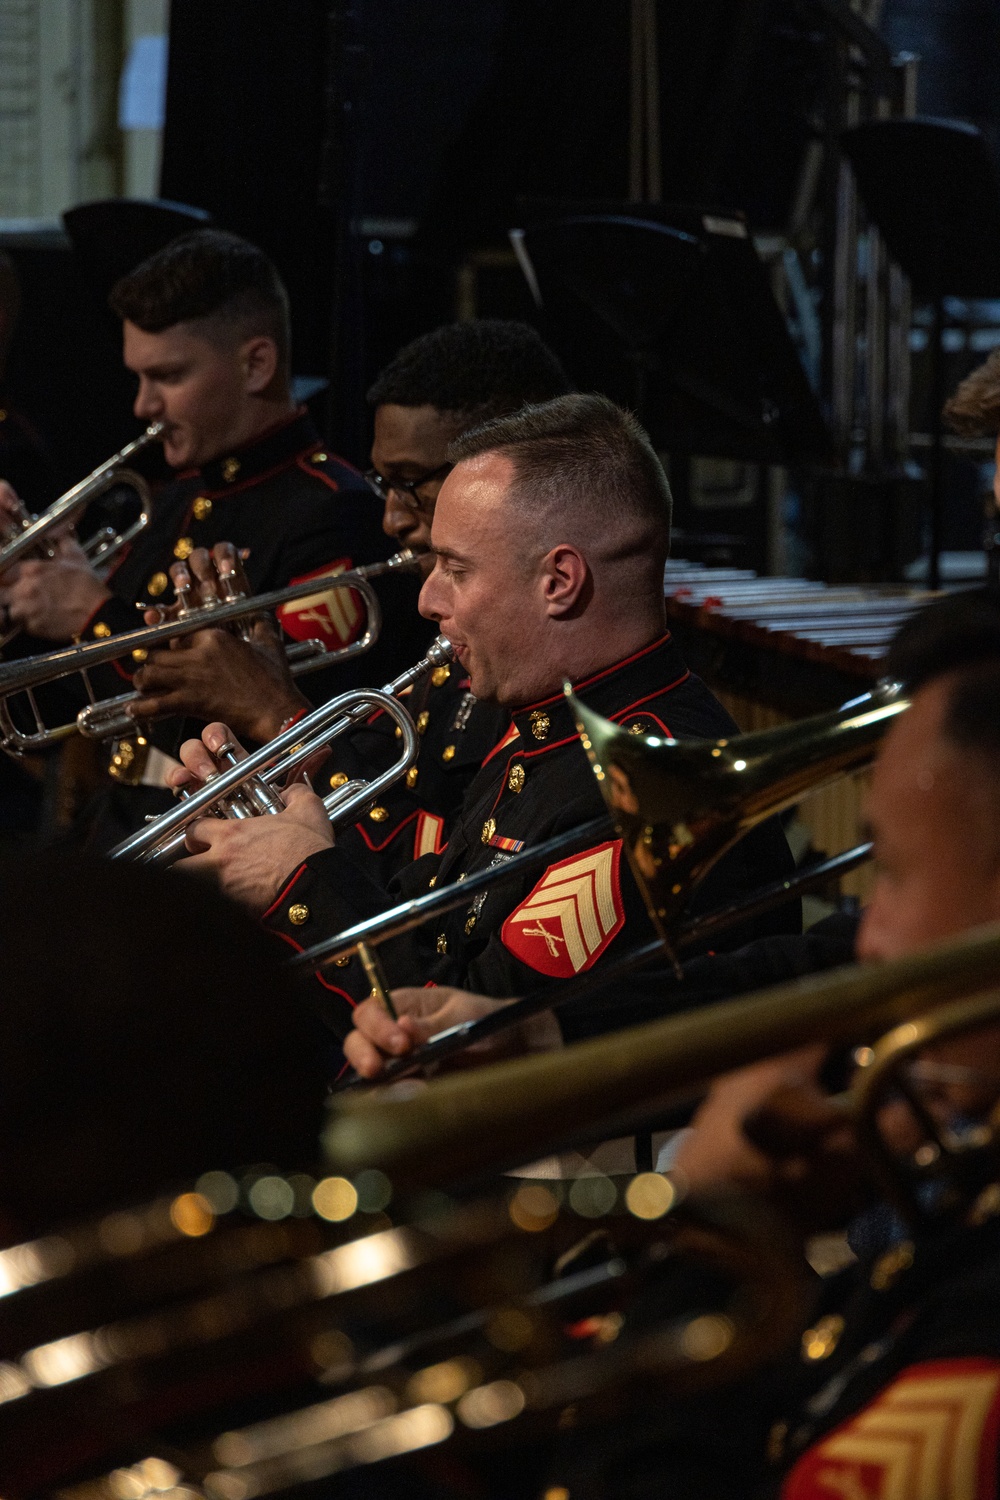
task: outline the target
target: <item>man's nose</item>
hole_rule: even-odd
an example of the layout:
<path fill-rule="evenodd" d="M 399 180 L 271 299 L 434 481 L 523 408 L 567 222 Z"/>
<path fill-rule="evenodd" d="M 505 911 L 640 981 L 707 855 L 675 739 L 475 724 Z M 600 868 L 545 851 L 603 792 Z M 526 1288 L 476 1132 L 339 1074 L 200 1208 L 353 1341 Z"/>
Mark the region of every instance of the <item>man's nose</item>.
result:
<path fill-rule="evenodd" d="M 437 563 L 422 586 L 418 602 L 418 611 L 425 618 L 440 621 L 444 616 L 445 612 Z"/>
<path fill-rule="evenodd" d="M 390 489 L 384 505 L 382 528 L 385 534 L 390 537 L 401 539 L 407 536 L 414 526 L 414 518 L 411 512 L 400 500 L 395 489 Z"/>
<path fill-rule="evenodd" d="M 156 386 L 141 379 L 132 409 L 136 417 L 147 421 L 162 415 L 163 409 L 163 403 Z"/>

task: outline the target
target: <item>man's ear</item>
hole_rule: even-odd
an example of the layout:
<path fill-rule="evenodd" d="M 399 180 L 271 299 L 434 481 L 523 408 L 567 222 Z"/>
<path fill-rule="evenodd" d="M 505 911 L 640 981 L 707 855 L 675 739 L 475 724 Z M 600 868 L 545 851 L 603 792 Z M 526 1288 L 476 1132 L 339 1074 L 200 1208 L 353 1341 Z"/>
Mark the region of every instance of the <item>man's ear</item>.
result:
<path fill-rule="evenodd" d="M 582 553 L 570 544 L 560 544 L 550 550 L 542 560 L 540 569 L 544 596 L 549 616 L 553 618 L 568 618 L 580 614 L 593 594 L 593 581 L 589 566 Z"/>
<path fill-rule="evenodd" d="M 279 360 L 277 345 L 273 339 L 266 335 L 259 335 L 245 341 L 241 346 L 240 352 L 244 370 L 246 390 L 248 394 L 258 395 L 266 391 L 273 381 L 277 372 Z"/>

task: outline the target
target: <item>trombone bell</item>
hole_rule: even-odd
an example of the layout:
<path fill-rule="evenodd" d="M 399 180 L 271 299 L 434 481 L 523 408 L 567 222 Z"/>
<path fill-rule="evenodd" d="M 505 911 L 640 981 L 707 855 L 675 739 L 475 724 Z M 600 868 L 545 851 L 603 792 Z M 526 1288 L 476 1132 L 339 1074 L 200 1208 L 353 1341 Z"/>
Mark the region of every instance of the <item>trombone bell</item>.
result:
<path fill-rule="evenodd" d="M 715 740 L 683 741 L 628 732 L 594 712 L 575 697 L 568 683 L 564 690 L 606 804 L 619 829 L 630 864 L 657 933 L 667 942 L 694 886 L 732 845 L 759 823 L 798 801 L 804 794 L 869 763 L 890 722 L 909 705 L 901 685 L 883 682 L 874 690 L 832 712 L 773 729 Z"/>

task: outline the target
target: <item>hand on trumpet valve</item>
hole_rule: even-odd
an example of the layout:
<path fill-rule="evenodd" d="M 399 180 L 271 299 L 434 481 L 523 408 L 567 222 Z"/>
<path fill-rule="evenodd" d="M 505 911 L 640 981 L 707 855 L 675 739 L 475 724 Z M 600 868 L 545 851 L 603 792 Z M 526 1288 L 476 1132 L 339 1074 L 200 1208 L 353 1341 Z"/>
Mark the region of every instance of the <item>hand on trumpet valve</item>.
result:
<path fill-rule="evenodd" d="M 305 785 L 297 782 L 280 792 L 286 810 L 277 814 L 236 820 L 207 817 L 194 822 L 187 831 L 187 847 L 192 853 L 180 866 L 186 872 L 212 878 L 224 892 L 259 916 L 271 905 L 296 869 L 311 855 L 333 845 L 333 832 L 322 800 Z M 216 757 L 225 745 L 232 744 L 236 755 L 242 759 L 242 750 L 227 724 L 209 723 L 200 740 L 188 740 L 181 748 L 182 767 L 168 774 L 168 783 L 178 790 L 202 784 L 220 769 Z"/>
<path fill-rule="evenodd" d="M 53 556 L 42 559 L 31 558 L 15 564 L 4 573 L 0 593 L 0 605 L 6 609 L 9 620 L 36 637 L 60 641 L 70 640 L 81 633 L 98 608 L 111 596 L 110 590 L 96 574 L 71 529 L 67 527 L 59 533 L 52 531 L 47 539 Z"/>
<path fill-rule="evenodd" d="M 223 718 L 243 737 L 263 744 L 276 735 L 286 720 L 312 707 L 291 678 L 279 632 L 267 616 L 257 616 L 247 623 L 246 640 L 226 629 L 211 628 L 209 614 L 205 629 L 170 641 L 168 648 L 152 651 L 132 679 L 141 696 L 127 710 L 136 720 L 147 721 L 167 716 L 190 717 L 211 721 Z M 164 610 L 147 610 L 146 623 L 153 624 L 177 617 L 181 609 L 202 606 L 209 598 L 226 598 L 229 586 L 244 594 L 248 589 L 237 550 L 229 543 L 218 543 L 211 554 L 205 549 L 195 549 L 187 563 L 177 562 L 170 569 L 181 602 Z"/>
<path fill-rule="evenodd" d="M 429 988 L 404 987 L 390 992 L 399 1020 L 392 1019 L 380 1001 L 371 997 L 356 1007 L 352 1016 L 354 1028 L 344 1042 L 344 1055 L 361 1078 L 378 1079 L 387 1060 L 404 1056 L 436 1035 L 460 1024 L 476 1021 L 513 1003 L 509 1000 L 499 1000 L 448 986 L 437 986 Z M 448 1067 L 472 1067 L 513 1055 L 552 1050 L 562 1045 L 562 1037 L 553 1014 L 549 1010 L 466 1049 L 449 1061 Z"/>

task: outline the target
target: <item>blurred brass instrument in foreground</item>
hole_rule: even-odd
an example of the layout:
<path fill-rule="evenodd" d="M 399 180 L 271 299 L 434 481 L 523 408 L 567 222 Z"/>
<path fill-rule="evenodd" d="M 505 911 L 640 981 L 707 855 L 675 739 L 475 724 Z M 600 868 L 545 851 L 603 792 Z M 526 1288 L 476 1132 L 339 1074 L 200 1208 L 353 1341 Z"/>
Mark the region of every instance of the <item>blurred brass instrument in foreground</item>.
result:
<path fill-rule="evenodd" d="M 284 811 L 280 790 L 292 772 L 309 761 L 332 742 L 381 710 L 394 721 L 401 737 L 396 762 L 371 781 L 354 780 L 337 787 L 324 798 L 324 805 L 332 823 L 349 823 L 405 774 L 416 758 L 419 744 L 416 728 L 399 695 L 436 667 L 452 660 L 451 643 L 438 636 L 423 659 L 381 689 L 357 689 L 333 697 L 251 754 L 241 754 L 233 743 L 225 744 L 215 756 L 225 767 L 196 791 L 182 791 L 178 803 L 112 849 L 109 857 L 167 866 L 186 855 L 186 830 L 197 819 L 208 816 L 241 819 Z"/>
<path fill-rule="evenodd" d="M 685 1200 L 677 1184 L 658 1173 L 557 1183 L 517 1180 L 487 1198 L 456 1202 L 439 1189 L 619 1126 L 723 1070 L 809 1040 L 861 1042 L 885 1031 L 849 1095 L 862 1137 L 917 1048 L 999 1018 L 1000 924 L 880 967 L 841 970 L 548 1055 L 442 1079 L 409 1099 L 353 1101 L 336 1107 L 326 1138 L 326 1165 L 308 1175 L 256 1169 L 241 1182 L 210 1172 L 189 1193 L 0 1254 L 0 1487 L 11 1500 L 30 1500 L 57 1485 L 65 1500 L 111 1500 L 152 1490 L 216 1500 L 252 1500 L 356 1468 L 418 1455 L 424 1480 L 447 1477 L 435 1469 L 435 1448 L 473 1457 L 577 1423 L 581 1439 L 653 1402 L 739 1376 L 798 1341 L 805 1309 L 801 1244 L 761 1202 L 728 1197 Z M 940 1152 L 929 1169 L 894 1161 L 891 1173 L 911 1184 L 918 1170 L 938 1176 L 934 1213 L 955 1216 L 998 1172 L 996 1121 L 957 1137 L 940 1130 Z"/>
<path fill-rule="evenodd" d="M 568 692 L 584 745 L 649 912 L 657 938 L 605 966 L 565 981 L 547 983 L 502 1011 L 442 1034 L 408 1056 L 390 1061 L 385 1076 L 396 1077 L 445 1058 L 549 1008 L 625 978 L 633 969 L 684 947 L 832 879 L 868 856 L 869 843 L 847 851 L 715 913 L 685 918 L 692 893 L 721 856 L 756 825 L 830 781 L 868 765 L 889 725 L 908 705 L 900 685 L 885 683 L 835 711 L 774 729 L 712 741 L 678 741 L 629 733 L 589 710 Z M 406 903 L 305 950 L 292 961 L 294 969 L 311 970 L 356 951 L 359 944 L 378 944 L 473 898 L 477 891 L 529 869 L 545 865 L 594 838 L 607 836 L 607 824 L 595 820 L 479 874 Z"/>
<path fill-rule="evenodd" d="M 104 699 L 95 699 L 87 674 L 90 669 L 130 655 L 140 660 L 152 649 L 207 628 L 233 627 L 248 637 L 254 618 L 281 606 L 331 590 L 348 590 L 360 597 L 367 618 L 362 634 L 348 644 L 331 650 L 319 639 L 290 643 L 284 650 L 293 677 L 351 659 L 370 650 L 380 636 L 382 615 L 371 581 L 390 572 L 411 570 L 419 566 L 419 558 L 407 548 L 388 559 L 345 572 L 316 577 L 257 595 L 246 595 L 237 587 L 235 571 L 219 575 L 223 597 L 208 595 L 195 604 L 189 589 L 178 589 L 178 617 L 99 640 L 80 642 L 0 665 L 0 746 L 15 757 L 45 748 L 78 731 L 88 738 L 104 739 L 134 732 L 138 721 L 125 710 L 140 694 L 134 691 Z M 92 702 L 71 721 L 53 727 L 45 726 L 33 689 L 80 673 Z M 34 727 L 26 731 L 19 726 L 9 700 L 22 693 L 26 697 Z"/>

